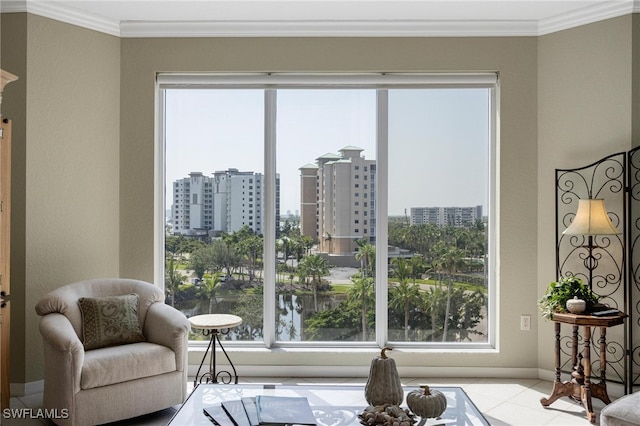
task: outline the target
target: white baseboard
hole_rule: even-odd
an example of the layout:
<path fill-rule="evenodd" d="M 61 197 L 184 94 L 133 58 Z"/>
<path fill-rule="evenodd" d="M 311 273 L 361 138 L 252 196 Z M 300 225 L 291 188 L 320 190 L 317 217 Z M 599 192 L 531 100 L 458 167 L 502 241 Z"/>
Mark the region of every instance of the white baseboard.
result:
<path fill-rule="evenodd" d="M 399 377 L 416 378 L 424 377 L 455 378 L 492 378 L 515 379 L 538 379 L 553 382 L 555 378 L 555 371 L 535 368 L 499 368 L 457 367 L 404 367 L 398 366 Z M 369 373 L 369 367 L 361 366 L 264 366 L 238 365 L 236 369 L 239 377 L 299 377 L 304 378 L 323 377 L 352 378 L 366 378 Z M 10 388 L 12 398 L 42 393 L 44 389 L 44 379 L 32 382 L 24 383 L 11 383 Z M 607 387 L 609 396 L 613 399 L 624 396 L 624 385 L 608 382 Z M 187 374 L 191 377 L 195 377 L 199 365 L 189 365 Z M 225 364 L 222 368 L 229 367 Z M 203 369 L 209 366 L 205 365 Z"/>

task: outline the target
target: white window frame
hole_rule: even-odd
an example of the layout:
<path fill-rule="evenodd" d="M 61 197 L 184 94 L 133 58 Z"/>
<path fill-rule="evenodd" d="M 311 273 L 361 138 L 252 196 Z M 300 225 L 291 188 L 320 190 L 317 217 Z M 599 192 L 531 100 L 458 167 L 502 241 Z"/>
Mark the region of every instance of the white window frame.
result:
<path fill-rule="evenodd" d="M 265 90 L 264 178 L 265 182 L 265 226 L 263 234 L 265 247 L 275 247 L 276 119 L 277 89 L 288 88 L 330 88 L 377 89 L 377 132 L 376 157 L 377 171 L 376 182 L 388 182 L 388 90 L 404 88 L 490 88 L 489 158 L 488 224 L 488 265 L 487 342 L 479 343 L 433 342 L 394 342 L 394 346 L 408 348 L 483 350 L 496 348 L 497 324 L 497 280 L 499 228 L 498 194 L 499 136 L 499 80 L 497 72 L 460 73 L 379 73 L 357 74 L 241 73 L 158 73 L 156 77 L 154 177 L 155 184 L 154 245 L 154 281 L 164 289 L 165 179 L 165 89 L 252 88 Z M 388 256 L 387 244 L 376 244 L 376 289 L 376 347 L 384 347 L 388 342 L 387 320 Z M 264 343 L 258 342 L 258 346 L 276 347 L 275 311 L 275 298 L 268 296 L 275 292 L 275 250 L 264 250 Z M 376 184 L 376 240 L 388 241 L 388 185 Z M 277 347 L 372 347 L 372 342 L 278 342 Z M 252 342 L 228 342 L 232 345 L 257 346 Z"/>

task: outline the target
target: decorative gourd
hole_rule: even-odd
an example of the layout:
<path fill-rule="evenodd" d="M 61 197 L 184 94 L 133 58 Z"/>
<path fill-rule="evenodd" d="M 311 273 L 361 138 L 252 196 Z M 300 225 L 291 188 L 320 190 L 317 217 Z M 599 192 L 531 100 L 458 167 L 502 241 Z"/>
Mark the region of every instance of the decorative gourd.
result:
<path fill-rule="evenodd" d="M 422 385 L 423 390 L 416 390 L 412 391 L 407 394 L 407 405 L 414 413 L 424 418 L 437 418 L 446 410 L 447 402 L 445 395 L 441 392 L 436 390 L 430 390 L 428 385 Z"/>
<path fill-rule="evenodd" d="M 387 404 L 396 405 L 400 405 L 404 398 L 404 392 L 399 377 L 395 362 L 392 358 L 387 357 L 385 352 L 392 349 L 385 346 L 381 351 L 381 355 L 373 360 L 371 364 L 369 376 L 365 388 L 365 398 L 370 405 L 375 406 Z"/>

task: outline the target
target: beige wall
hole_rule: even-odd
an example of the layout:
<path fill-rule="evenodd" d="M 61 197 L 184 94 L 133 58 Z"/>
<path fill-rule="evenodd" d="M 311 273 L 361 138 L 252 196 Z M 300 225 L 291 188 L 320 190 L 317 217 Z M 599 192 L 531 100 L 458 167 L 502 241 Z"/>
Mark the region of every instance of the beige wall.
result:
<path fill-rule="evenodd" d="M 34 305 L 45 293 L 67 283 L 92 277 L 115 276 L 119 275 L 119 171 L 120 39 L 34 15 L 2 15 L 3 61 L 17 46 L 11 46 L 14 35 L 12 26 L 16 25 L 26 36 L 26 55 L 18 60 L 15 72 L 11 63 L 5 63 L 8 69 L 19 75 L 26 89 L 20 111 L 16 111 L 14 121 L 21 121 L 18 126 L 26 126 L 26 133 L 16 135 L 13 143 L 17 150 L 14 154 L 14 173 L 17 185 L 14 220 L 25 228 L 13 233 L 12 246 L 12 382 L 22 383 L 42 379 L 42 347 Z M 8 91 L 4 96 L 8 107 L 14 101 Z"/>
<path fill-rule="evenodd" d="M 500 246 L 500 353 L 454 354 L 431 353 L 427 356 L 396 352 L 394 356 L 402 366 L 474 366 L 528 368 L 537 368 L 536 326 L 530 333 L 519 331 L 520 314 L 537 315 L 535 302 L 538 296 L 536 260 L 537 252 L 536 202 L 537 184 L 537 38 L 381 38 L 306 38 L 122 39 L 121 170 L 121 239 L 120 262 L 122 276 L 153 280 L 153 232 L 154 74 L 160 71 L 313 71 L 317 72 L 362 71 L 499 71 L 501 80 L 501 113 Z M 233 355 L 240 364 L 281 364 L 368 365 L 373 352 L 340 354 L 290 352 L 259 355 L 250 352 Z M 195 354 L 190 362 L 197 362 Z"/>
<path fill-rule="evenodd" d="M 539 123 L 538 128 L 538 254 L 537 259 L 538 271 L 537 294 L 541 295 L 549 282 L 555 280 L 555 227 L 554 223 L 555 205 L 555 168 L 567 169 L 581 167 L 592 163 L 605 156 L 630 149 L 632 145 L 632 82 L 640 78 L 637 72 L 632 74 L 632 16 L 628 15 L 578 28 L 540 37 L 538 52 L 538 79 L 539 83 L 538 110 Z M 538 347 L 540 368 L 551 370 L 555 367 L 549 348 L 552 343 L 553 325 L 537 316 L 540 329 Z"/>
<path fill-rule="evenodd" d="M 2 15 L 2 58 L 9 71 L 27 76 L 5 92 L 6 111 L 14 120 L 14 240 L 12 246 L 14 286 L 13 382 L 29 382 L 42 378 L 41 345 L 33 305 L 47 291 L 77 279 L 110 275 L 153 280 L 154 108 L 154 74 L 160 71 L 500 71 L 501 86 L 499 212 L 499 352 L 479 354 L 412 353 L 393 351 L 400 367 L 486 367 L 524 369 L 551 368 L 549 325 L 534 320 L 532 332 L 519 331 L 521 313 L 539 318 L 535 302 L 554 273 L 552 216 L 553 208 L 553 168 L 577 165 L 631 145 L 631 88 L 633 80 L 636 120 L 638 115 L 638 78 L 631 78 L 631 22 L 638 35 L 638 18 L 628 16 L 538 38 L 320 38 L 120 39 L 31 15 Z M 324 353 L 247 351 L 233 354 L 239 365 L 340 365 L 367 366 L 373 353 Z M 636 75 L 639 63 L 637 42 L 634 47 Z M 191 363 L 199 361 L 193 353 Z"/>

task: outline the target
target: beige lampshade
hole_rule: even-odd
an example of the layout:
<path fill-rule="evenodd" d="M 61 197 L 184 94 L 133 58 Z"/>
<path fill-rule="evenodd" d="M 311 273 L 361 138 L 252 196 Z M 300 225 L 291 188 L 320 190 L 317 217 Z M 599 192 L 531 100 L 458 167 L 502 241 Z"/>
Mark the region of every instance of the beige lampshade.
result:
<path fill-rule="evenodd" d="M 562 233 L 568 235 L 616 235 L 621 233 L 614 225 L 611 221 L 607 213 L 603 199 L 580 199 L 576 215 L 568 228 Z"/>

